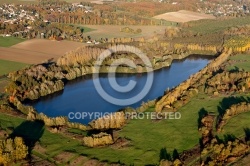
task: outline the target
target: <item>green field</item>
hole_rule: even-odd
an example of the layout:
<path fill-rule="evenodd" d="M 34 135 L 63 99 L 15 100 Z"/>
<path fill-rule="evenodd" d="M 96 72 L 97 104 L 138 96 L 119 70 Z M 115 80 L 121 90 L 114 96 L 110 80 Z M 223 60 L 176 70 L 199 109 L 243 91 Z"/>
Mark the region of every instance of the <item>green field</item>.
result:
<path fill-rule="evenodd" d="M 0 59 L 0 76 L 5 75 L 3 74 L 8 74 L 10 72 L 18 70 L 27 66 L 27 64 L 16 62 L 11 61 L 3 60 Z"/>
<path fill-rule="evenodd" d="M 18 38 L 14 37 L 0 37 L 0 47 L 10 47 L 11 46 L 19 43 L 25 41 L 25 39 Z"/>
<path fill-rule="evenodd" d="M 130 146 L 119 149 L 110 147 L 89 148 L 82 146 L 81 141 L 74 140 L 60 134 L 53 134 L 51 133 L 37 122 L 28 122 L 22 119 L 1 114 L 0 115 L 0 125 L 2 129 L 9 130 L 15 127 L 14 134 L 38 141 L 39 139 L 39 144 L 47 150 L 43 153 L 33 150 L 34 154 L 42 156 L 42 158 L 54 161 L 55 156 L 63 152 L 70 152 L 77 156 L 81 155 L 86 156 L 90 159 L 95 158 L 101 161 L 125 163 L 127 165 L 135 164 L 136 165 L 157 164 L 159 161 L 160 151 L 162 148 L 166 148 L 168 153 L 172 154 L 173 150 L 176 149 L 179 153 L 185 150 L 190 149 L 199 144 L 199 139 L 202 135 L 198 130 L 198 124 L 199 112 L 203 109 L 209 112 L 214 112 L 218 115 L 218 107 L 227 108 L 231 103 L 238 102 L 244 98 L 239 97 L 233 98 L 232 97 L 226 98 L 221 97 L 213 98 L 200 94 L 179 110 L 182 116 L 180 120 L 166 120 L 156 121 L 144 119 L 142 120 L 132 120 L 119 132 L 119 136 L 124 137 L 131 141 Z M 223 138 L 224 134 L 232 133 L 236 136 L 244 136 L 243 128 L 250 127 L 249 120 L 250 113 L 244 113 L 230 120 L 228 124 L 224 128 L 226 132 L 219 134 Z M 72 131 L 75 133 L 80 133 L 76 131 Z M 237 123 L 240 119 L 241 123 Z"/>
<path fill-rule="evenodd" d="M 246 17 L 234 18 L 223 20 L 218 19 L 216 20 L 201 20 L 188 23 L 192 26 L 191 27 L 186 29 L 202 34 L 211 33 L 220 32 L 227 29 L 228 28 L 237 26 L 241 26 L 250 24 L 250 16 Z"/>
<path fill-rule="evenodd" d="M 227 124 L 223 127 L 223 131 L 221 132 L 219 136 L 222 138 L 224 138 L 221 136 L 227 134 L 234 135 L 235 137 L 239 137 L 244 138 L 245 134 L 244 129 L 250 129 L 250 125 L 249 120 L 250 116 L 250 112 L 245 112 L 247 113 L 242 113 L 236 116 L 229 120 Z"/>
<path fill-rule="evenodd" d="M 38 140 L 42 146 L 47 146 L 46 153 L 42 154 L 39 153 L 41 152 L 32 151 L 33 153 L 38 154 L 39 154 L 44 157 L 45 161 L 48 157 L 49 160 L 53 161 L 52 157 L 57 153 L 59 153 L 65 150 L 69 150 L 72 148 L 79 147 L 79 142 L 70 139 L 58 134 L 53 134 L 46 130 L 43 124 L 39 122 L 32 122 L 26 121 L 23 119 L 7 115 L 0 113 L 0 128 L 7 131 L 10 134 L 16 136 L 20 136 L 24 138 L 29 140 L 29 142 L 34 142 L 35 144 Z M 31 147 L 35 145 L 30 145 Z"/>
<path fill-rule="evenodd" d="M 171 154 L 175 148 L 179 152 L 193 148 L 195 145 L 199 145 L 199 138 L 201 137 L 201 133 L 198 132 L 198 124 L 199 112 L 203 109 L 209 112 L 213 112 L 218 116 L 218 106 L 227 107 L 230 102 L 238 102 L 237 100 L 229 98 L 230 99 L 219 97 L 215 98 L 211 98 L 201 94 L 194 98 L 186 105 L 179 110 L 182 116 L 181 120 L 164 120 L 157 122 L 153 122 L 150 120 L 133 120 L 129 122 L 129 124 L 124 127 L 120 134 L 132 140 L 135 150 L 133 151 L 146 151 L 149 155 L 142 160 L 141 156 L 137 156 L 140 158 L 134 158 L 134 162 L 138 161 L 147 163 L 145 160 L 151 161 L 152 164 L 157 162 L 157 156 L 159 160 L 160 149 L 166 147 L 167 151 Z M 241 125 L 242 131 L 244 127 Z M 205 97 L 205 99 L 202 98 Z"/>
<path fill-rule="evenodd" d="M 227 70 L 233 70 L 242 69 L 246 71 L 250 71 L 250 54 L 238 54 L 240 55 L 232 56 L 230 58 L 231 60 L 235 60 L 235 62 L 230 66 L 228 66 Z"/>

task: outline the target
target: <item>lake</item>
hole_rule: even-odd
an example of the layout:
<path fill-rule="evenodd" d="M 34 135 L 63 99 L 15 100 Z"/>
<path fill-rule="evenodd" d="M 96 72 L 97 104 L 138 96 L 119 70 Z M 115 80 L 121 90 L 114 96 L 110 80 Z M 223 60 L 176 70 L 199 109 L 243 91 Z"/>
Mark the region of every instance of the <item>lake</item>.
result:
<path fill-rule="evenodd" d="M 50 117 L 63 116 L 67 116 L 71 122 L 79 122 L 85 124 L 89 123 L 93 119 L 94 115 L 102 115 L 105 113 L 109 113 L 114 112 L 125 107 L 123 106 L 116 105 L 108 102 L 101 97 L 96 90 L 93 80 L 91 76 L 85 76 L 69 82 L 65 85 L 65 89 L 62 91 L 42 98 L 36 101 L 29 103 L 30 105 L 34 106 L 39 113 L 41 112 L 45 114 Z M 163 95 L 165 90 L 168 88 L 172 88 L 189 78 L 189 76 L 197 72 L 203 68 L 208 64 L 212 57 L 204 56 L 190 56 L 182 60 L 174 60 L 171 66 L 166 68 L 161 69 L 153 72 L 154 76 L 154 79 L 152 87 L 147 95 L 141 100 L 131 105 L 127 105 L 127 106 L 135 108 L 141 105 L 141 103 L 146 101 L 155 99 Z M 127 85 L 131 80 L 137 82 L 135 87 L 131 92 L 122 93 L 115 91 L 111 86 L 107 77 L 104 73 L 100 78 L 101 85 L 108 94 L 116 98 L 121 99 L 128 99 L 134 96 L 140 92 L 143 88 L 145 84 L 147 78 L 147 74 L 116 74 L 116 79 L 117 83 L 121 86 Z"/>

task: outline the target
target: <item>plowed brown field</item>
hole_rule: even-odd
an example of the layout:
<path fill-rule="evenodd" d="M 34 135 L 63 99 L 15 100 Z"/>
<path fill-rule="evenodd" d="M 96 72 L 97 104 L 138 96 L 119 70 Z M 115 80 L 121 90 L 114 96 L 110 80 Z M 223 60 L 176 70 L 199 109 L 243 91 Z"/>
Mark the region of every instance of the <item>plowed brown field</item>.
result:
<path fill-rule="evenodd" d="M 38 39 L 33 39 L 18 44 L 8 48 L 2 47 L 0 47 L 0 59 L 8 60 L 25 63 L 32 64 L 41 63 L 49 59 L 56 59 L 68 52 L 82 46 L 87 45 L 79 42 L 65 41 L 54 41 Z"/>
<path fill-rule="evenodd" d="M 214 19 L 216 18 L 212 15 L 199 13 L 197 12 L 188 11 L 184 10 L 181 10 L 177 12 L 170 12 L 158 15 L 152 18 L 161 19 L 163 19 L 168 21 L 179 22 L 186 22 L 198 20 L 205 19 Z"/>

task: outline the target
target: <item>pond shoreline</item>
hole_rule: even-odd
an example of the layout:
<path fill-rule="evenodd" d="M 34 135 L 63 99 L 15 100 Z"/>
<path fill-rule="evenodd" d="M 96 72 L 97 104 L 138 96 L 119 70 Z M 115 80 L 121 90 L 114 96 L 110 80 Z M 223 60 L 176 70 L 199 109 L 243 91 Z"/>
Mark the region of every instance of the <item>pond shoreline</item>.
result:
<path fill-rule="evenodd" d="M 189 54 L 186 56 L 180 56 L 183 58 L 172 58 L 172 59 L 171 63 L 167 66 L 163 66 L 159 68 L 154 69 L 151 71 L 150 72 L 154 72 L 160 70 L 170 68 L 173 62 L 181 62 L 188 58 L 189 59 L 194 59 L 205 58 L 209 60 L 211 60 L 217 57 L 217 55 L 211 55 L 193 54 Z M 52 99 L 54 96 L 58 96 L 62 94 L 64 90 L 64 88 L 62 90 L 54 92 L 54 93 L 49 94 L 45 96 L 42 96 L 37 99 L 34 100 L 26 99 L 22 102 L 27 105 L 28 105 L 31 103 L 39 101 L 41 99 L 51 98 L 50 97 L 51 95 Z M 89 79 L 93 79 L 93 74 L 96 74 L 92 72 L 93 73 L 88 73 L 79 77 L 74 78 L 76 79 L 70 80 L 64 80 L 64 87 L 71 84 L 73 84 L 79 80 L 82 80 L 83 78 L 87 80 Z M 139 74 L 145 74 L 149 72 L 114 72 L 116 73 L 114 74 L 129 76 L 133 76 Z M 104 78 L 108 75 L 108 72 L 100 72 L 101 77 Z"/>
<path fill-rule="evenodd" d="M 26 104 L 30 105 L 34 105 L 39 102 L 44 103 L 41 105 L 46 105 L 46 107 L 53 107 L 54 109 L 54 106 L 49 106 L 47 102 L 59 98 L 64 98 L 66 97 L 62 95 L 65 93 L 70 93 L 69 91 L 69 87 L 76 87 L 75 88 L 71 89 L 75 91 L 77 87 L 76 88 L 77 84 L 83 86 L 85 85 L 81 85 L 83 81 L 84 82 L 91 82 L 93 77 L 92 78 L 92 74 L 88 74 L 77 78 L 73 80 L 65 82 L 65 87 L 67 86 L 66 91 L 65 89 L 61 91 L 51 94 L 47 96 L 41 97 L 37 100 L 29 101 L 28 103 L 26 100 Z M 214 56 L 205 57 L 201 56 L 189 56 L 183 59 L 178 59 L 171 61 L 174 62 L 174 66 L 178 65 L 179 67 L 184 62 L 191 59 L 191 61 L 195 59 L 200 60 L 204 59 L 208 60 L 213 59 Z M 152 98 L 150 100 L 153 100 L 158 98 L 162 95 L 163 95 L 165 90 L 167 90 L 167 87 L 173 88 L 171 87 L 176 86 L 184 80 L 179 81 L 178 84 L 176 84 L 168 86 L 168 84 L 166 80 L 162 80 L 162 85 L 166 85 L 167 86 L 161 89 L 163 90 L 157 91 L 158 95 L 156 95 Z M 146 73 L 117 73 L 119 81 L 119 78 L 134 77 L 146 77 Z M 160 76 L 157 77 L 160 73 L 169 72 L 171 66 L 164 67 L 153 71 L 151 72 L 155 72 L 156 76 L 155 80 L 160 81 Z M 149 101 L 149 100 L 143 100 L 145 101 L 139 103 L 137 106 L 132 107 L 136 109 L 139 108 L 142 103 L 145 103 Z M 103 74 L 100 74 L 101 79 L 106 79 L 107 73 L 106 74 L 102 73 Z M 111 110 L 119 110 L 125 108 L 125 107 L 114 109 L 111 105 Z M 43 112 L 47 115 L 51 117 L 57 117 L 55 116 L 51 116 L 50 114 L 46 114 L 47 113 L 41 110 L 37 112 Z M 99 110 L 100 109 L 88 109 L 91 111 L 99 111 Z M 84 106 L 80 108 L 76 109 L 77 110 L 83 110 Z M 81 96 L 73 95 L 76 99 L 77 98 Z M 189 68 L 192 69 L 193 68 L 191 64 L 190 63 Z M 157 85 L 151 90 L 155 89 L 158 85 Z M 89 93 L 88 89 L 84 90 Z M 167 75 L 166 77 L 170 79 L 169 75 L 168 77 Z M 198 64 L 198 62 L 194 63 L 193 61 L 194 64 Z M 191 74 L 195 74 L 195 71 L 194 73 L 192 72 Z M 174 78 L 174 74 L 173 76 L 170 77 L 173 78 Z M 91 86 L 89 84 L 85 86 Z M 203 67 L 199 69 L 200 71 Z M 171 72 L 175 74 L 173 71 Z M 100 110 L 100 112 L 102 112 L 102 110 Z M 185 63 L 189 64 L 188 62 Z M 176 77 L 179 79 L 181 78 Z M 181 66 L 180 69 L 182 69 Z M 74 105 L 71 106 L 74 107 Z M 176 69 L 171 69 L 174 70 Z M 184 77 L 187 78 L 189 77 Z M 64 116 L 66 115 L 61 115 Z"/>

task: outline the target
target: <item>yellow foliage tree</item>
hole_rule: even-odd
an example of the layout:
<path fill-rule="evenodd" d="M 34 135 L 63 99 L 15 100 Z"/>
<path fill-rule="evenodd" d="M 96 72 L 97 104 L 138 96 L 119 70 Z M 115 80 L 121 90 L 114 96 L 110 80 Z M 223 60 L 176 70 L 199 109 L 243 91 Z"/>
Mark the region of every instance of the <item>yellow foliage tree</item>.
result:
<path fill-rule="evenodd" d="M 9 139 L 2 141 L 0 141 L 0 165 L 5 165 L 3 166 L 9 165 L 15 161 L 17 161 L 26 158 L 26 157 L 28 153 L 28 148 L 24 143 L 23 139 L 20 137 L 15 137 L 13 141 L 13 139 Z"/>

